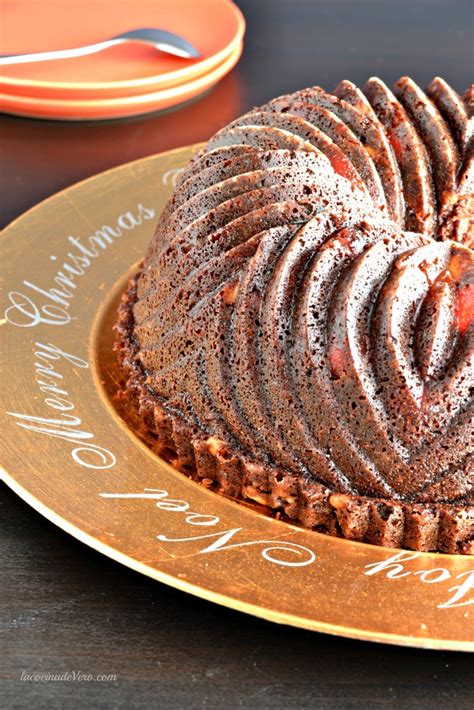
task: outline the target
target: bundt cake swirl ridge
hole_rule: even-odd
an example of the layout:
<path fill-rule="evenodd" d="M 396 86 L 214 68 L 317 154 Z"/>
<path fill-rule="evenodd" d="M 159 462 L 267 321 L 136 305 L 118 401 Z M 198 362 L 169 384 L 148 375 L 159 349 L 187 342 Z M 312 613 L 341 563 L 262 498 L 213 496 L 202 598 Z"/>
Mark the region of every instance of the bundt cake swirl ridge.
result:
<path fill-rule="evenodd" d="M 474 296 L 472 120 L 469 98 L 458 96 L 444 81 L 435 78 L 424 93 L 409 77 L 401 77 L 392 92 L 377 78 L 370 79 L 362 92 L 350 82 L 341 82 L 332 95 L 317 86 L 272 100 L 221 129 L 187 166 L 162 216 L 139 275 L 131 281 L 119 312 L 117 351 L 127 381 L 123 393 L 137 406 L 147 436 L 178 468 L 232 495 L 254 499 L 316 529 L 375 544 L 470 554 L 474 551 L 473 403 L 474 385 Z"/>

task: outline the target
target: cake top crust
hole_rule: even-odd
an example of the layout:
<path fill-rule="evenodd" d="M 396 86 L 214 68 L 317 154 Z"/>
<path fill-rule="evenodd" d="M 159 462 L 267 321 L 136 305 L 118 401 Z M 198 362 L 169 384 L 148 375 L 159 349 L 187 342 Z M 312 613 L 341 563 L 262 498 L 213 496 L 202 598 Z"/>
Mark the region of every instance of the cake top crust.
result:
<path fill-rule="evenodd" d="M 344 80 L 330 93 L 317 86 L 279 97 L 243 115 L 215 134 L 185 169 L 161 217 L 139 277 L 133 309 L 133 334 L 149 391 L 193 428 L 258 462 L 301 475 L 343 494 L 372 496 L 423 504 L 473 503 L 474 284 L 474 156 L 472 87 L 462 97 L 438 77 L 424 91 L 409 77 L 402 77 L 391 90 L 378 78 L 370 78 L 362 90 Z"/>

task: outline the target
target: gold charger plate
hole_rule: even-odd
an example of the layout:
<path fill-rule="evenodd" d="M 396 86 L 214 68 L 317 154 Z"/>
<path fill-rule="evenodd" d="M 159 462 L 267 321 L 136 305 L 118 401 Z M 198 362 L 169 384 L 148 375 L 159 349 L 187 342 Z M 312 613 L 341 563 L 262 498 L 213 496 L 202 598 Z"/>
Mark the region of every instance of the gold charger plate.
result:
<path fill-rule="evenodd" d="M 474 576 L 474 558 L 386 549 L 326 536 L 271 518 L 262 511 L 227 499 L 186 478 L 152 453 L 136 436 L 113 400 L 116 375 L 111 349 L 115 308 L 126 280 L 144 254 L 159 213 L 172 190 L 174 178 L 198 147 L 190 146 L 124 165 L 78 184 L 45 201 L 8 226 L 0 242 L 0 258 L 4 272 L 1 311 L 2 464 L 4 482 L 35 509 L 64 530 L 104 554 L 144 574 L 191 594 L 268 620 L 347 637 L 428 648 L 474 650 L 472 625 Z"/>

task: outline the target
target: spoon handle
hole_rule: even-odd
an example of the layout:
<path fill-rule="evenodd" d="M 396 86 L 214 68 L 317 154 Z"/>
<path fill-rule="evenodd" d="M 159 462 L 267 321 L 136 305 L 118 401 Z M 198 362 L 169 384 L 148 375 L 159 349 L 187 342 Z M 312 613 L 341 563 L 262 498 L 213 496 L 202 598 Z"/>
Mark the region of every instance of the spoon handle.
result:
<path fill-rule="evenodd" d="M 0 66 L 32 62 L 44 61 L 77 57 L 92 54 L 100 51 L 115 44 L 125 41 L 126 40 L 115 38 L 93 44 L 71 49 L 50 51 L 35 53 L 4 55 L 0 55 Z"/>

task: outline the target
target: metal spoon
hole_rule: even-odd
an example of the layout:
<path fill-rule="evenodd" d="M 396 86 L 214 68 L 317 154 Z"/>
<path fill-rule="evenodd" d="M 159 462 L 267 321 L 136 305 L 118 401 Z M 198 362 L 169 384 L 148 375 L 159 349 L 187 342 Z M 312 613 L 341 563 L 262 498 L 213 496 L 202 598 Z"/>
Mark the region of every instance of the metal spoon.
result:
<path fill-rule="evenodd" d="M 178 35 L 160 29 L 146 28 L 141 28 L 122 33 L 101 42 L 72 49 L 58 50 L 35 53 L 21 54 L 0 55 L 0 65 L 4 65 L 60 59 L 82 56 L 99 52 L 113 45 L 131 41 L 149 44 L 164 52 L 188 59 L 200 58 L 200 52 L 186 40 Z"/>

